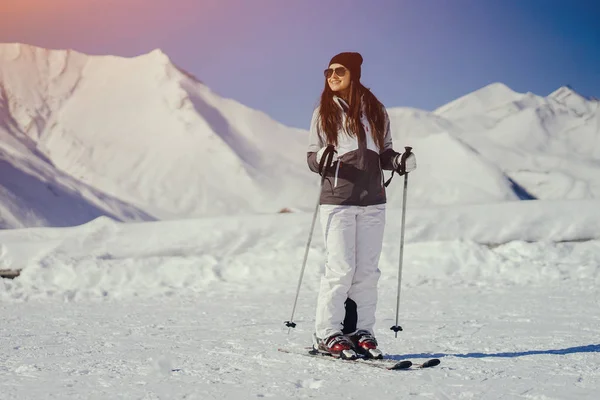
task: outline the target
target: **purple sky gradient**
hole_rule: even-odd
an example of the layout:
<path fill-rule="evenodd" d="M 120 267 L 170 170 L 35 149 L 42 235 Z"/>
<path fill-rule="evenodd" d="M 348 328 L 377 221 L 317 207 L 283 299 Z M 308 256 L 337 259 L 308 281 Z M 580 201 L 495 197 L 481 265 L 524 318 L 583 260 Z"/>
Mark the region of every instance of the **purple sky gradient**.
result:
<path fill-rule="evenodd" d="M 70 48 L 84 53 L 136 56 L 160 47 L 179 66 L 195 75 L 217 93 L 263 111 L 284 124 L 307 129 L 312 111 L 323 87 L 322 71 L 332 56 L 341 51 L 359 51 L 364 57 L 362 80 L 388 107 L 407 106 L 431 110 L 460 96 L 493 82 L 502 82 L 517 91 L 546 95 L 566 83 L 584 95 L 600 97 L 600 2 L 579 0 L 566 1 L 542 0 L 362 0 L 13 0 L 2 0 L 0 7 L 0 43 L 18 42 L 55 49 Z"/>

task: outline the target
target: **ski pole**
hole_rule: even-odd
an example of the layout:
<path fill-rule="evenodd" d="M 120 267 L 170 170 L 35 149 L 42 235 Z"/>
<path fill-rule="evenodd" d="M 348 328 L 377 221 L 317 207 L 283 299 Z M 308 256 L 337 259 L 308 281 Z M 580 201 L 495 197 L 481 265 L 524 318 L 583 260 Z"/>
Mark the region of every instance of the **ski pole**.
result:
<path fill-rule="evenodd" d="M 305 269 L 309 250 L 320 203 L 321 194 L 326 175 L 326 171 L 331 167 L 335 150 L 334 145 L 328 145 L 322 156 L 322 158 L 319 167 L 319 172 L 321 175 L 321 184 L 319 194 L 312 221 L 307 244 L 305 250 L 303 262 L 299 279 L 294 303 L 290 320 L 285 322 L 285 324 L 288 328 L 288 334 L 290 333 L 291 329 L 296 327 L 296 323 L 293 322 L 294 315 L 300 290 Z"/>
<path fill-rule="evenodd" d="M 403 201 L 402 210 L 401 235 L 399 261 L 398 283 L 397 290 L 396 312 L 396 316 L 395 325 L 389 328 L 395 332 L 396 339 L 398 331 L 403 331 L 402 327 L 398 325 L 398 320 L 400 299 L 401 285 L 403 261 L 404 242 L 405 222 L 406 207 L 407 197 L 408 175 L 404 169 L 406 168 L 403 167 L 401 172 L 404 174 Z M 405 153 L 401 157 L 401 166 L 406 166 L 405 165 L 405 161 L 411 153 L 412 147 L 405 147 Z"/>

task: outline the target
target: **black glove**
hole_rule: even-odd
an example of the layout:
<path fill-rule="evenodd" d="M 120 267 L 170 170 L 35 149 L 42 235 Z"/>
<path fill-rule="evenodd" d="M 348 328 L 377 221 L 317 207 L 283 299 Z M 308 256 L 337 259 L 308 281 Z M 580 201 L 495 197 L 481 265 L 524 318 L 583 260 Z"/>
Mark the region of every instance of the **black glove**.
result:
<path fill-rule="evenodd" d="M 393 161 L 393 165 L 396 172 L 401 175 L 411 172 L 416 169 L 416 157 L 412 152 L 412 148 L 407 146 L 404 153 L 397 154 Z"/>

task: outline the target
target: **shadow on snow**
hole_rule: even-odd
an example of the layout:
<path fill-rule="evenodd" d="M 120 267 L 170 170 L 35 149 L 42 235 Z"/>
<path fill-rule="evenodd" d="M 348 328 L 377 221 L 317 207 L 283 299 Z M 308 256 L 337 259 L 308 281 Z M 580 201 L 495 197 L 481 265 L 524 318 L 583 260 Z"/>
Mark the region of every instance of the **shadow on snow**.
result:
<path fill-rule="evenodd" d="M 594 344 L 592 345 L 581 346 L 552 350 L 534 350 L 519 352 L 482 353 L 449 354 L 443 353 L 425 353 L 415 354 L 389 355 L 388 357 L 395 360 L 399 360 L 417 358 L 438 358 L 447 357 L 470 358 L 486 358 L 490 357 L 507 358 L 511 358 L 535 355 L 563 355 L 579 353 L 600 353 L 600 344 Z"/>

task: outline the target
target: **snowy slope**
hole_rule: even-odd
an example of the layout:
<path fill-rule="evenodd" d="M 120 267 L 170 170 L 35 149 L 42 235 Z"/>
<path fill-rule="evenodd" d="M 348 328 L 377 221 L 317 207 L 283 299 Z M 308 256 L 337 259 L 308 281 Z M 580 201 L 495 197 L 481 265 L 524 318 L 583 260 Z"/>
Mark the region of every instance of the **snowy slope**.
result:
<path fill-rule="evenodd" d="M 152 220 L 152 217 L 137 209 L 76 180 L 55 168 L 51 160 L 39 151 L 34 138 L 29 137 L 25 132 L 36 130 L 43 119 L 37 117 L 24 124 L 18 123 L 22 115 L 32 111 L 23 109 L 28 105 L 36 104 L 36 90 L 18 90 L 28 98 L 19 100 L 14 97 L 15 90 L 9 91 L 6 83 L 0 78 L 0 229 L 36 226 L 69 226 L 81 224 L 103 215 L 120 220 L 132 221 L 141 220 Z M 0 76 L 5 72 L 11 68 L 4 68 Z M 22 82 L 18 79 L 13 79 L 17 84 Z M 39 112 L 44 112 L 42 107 Z"/>
<path fill-rule="evenodd" d="M 33 151 L 23 142 L 0 129 L 0 179 L 0 229 L 39 226 L 70 226 L 82 224 L 101 216 L 108 216 L 121 221 L 130 221 L 153 220 L 153 218 L 142 211 L 76 180 L 55 168 L 50 161 L 34 149 Z"/>
<path fill-rule="evenodd" d="M 443 363 L 434 369 L 399 373 L 278 353 L 277 347 L 299 349 L 310 344 L 320 272 L 325 255 L 319 226 L 315 232 L 294 319 L 298 326 L 289 334 L 283 323 L 290 317 L 311 219 L 310 213 L 286 214 L 120 224 L 103 217 L 80 227 L 20 229 L 0 232 L 0 266 L 25 269 L 14 281 L 0 279 L 0 399 L 27 398 L 103 399 L 156 398 L 216 399 L 229 398 L 292 398 L 347 399 L 456 398 L 596 399 L 600 385 L 600 302 L 600 253 L 598 200 L 508 202 L 491 205 L 409 208 L 399 320 L 403 330 L 396 339 L 388 327 L 395 324 L 400 212 L 390 210 L 380 266 L 382 274 L 375 332 L 385 355 L 396 360 L 438 357 Z"/>
<path fill-rule="evenodd" d="M 5 268 L 24 270 L 16 286 L 0 293 L 0 299 L 75 296 L 94 297 L 103 292 L 110 296 L 153 295 L 173 289 L 172 284 L 182 290 L 208 290 L 214 283 L 225 282 L 243 287 L 262 288 L 293 280 L 308 237 L 311 217 L 310 213 L 239 216 L 122 224 L 104 217 L 78 227 L 56 229 L 46 228 L 11 230 L 0 232 L 0 264 Z M 579 279 L 585 275 L 597 284 L 600 278 L 596 255 L 592 259 L 574 258 L 569 262 L 579 267 L 577 272 L 560 278 L 562 272 L 552 263 L 540 269 L 507 260 L 508 254 L 500 255 L 494 248 L 515 249 L 528 243 L 540 243 L 529 247 L 554 251 L 555 243 L 600 240 L 600 225 L 599 200 L 554 201 L 505 202 L 491 205 L 442 206 L 422 208 L 408 207 L 406 223 L 406 242 L 413 245 L 408 251 L 407 260 L 416 269 L 407 276 L 408 284 L 416 284 L 422 280 L 442 283 L 465 283 L 475 275 L 500 283 L 525 283 L 524 276 L 530 284 L 557 283 L 557 279 Z M 397 257 L 397 248 L 400 236 L 401 210 L 390 210 L 387 216 L 386 236 L 382 264 L 391 271 Z M 314 248 L 309 262 L 314 266 L 325 254 L 318 225 L 314 233 Z M 460 253 L 449 255 L 453 248 Z"/>

